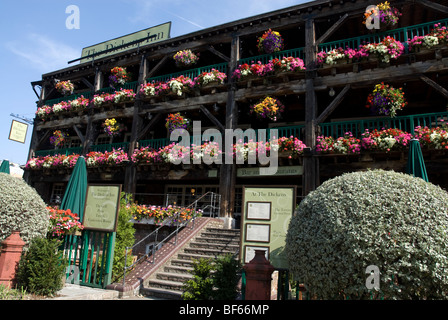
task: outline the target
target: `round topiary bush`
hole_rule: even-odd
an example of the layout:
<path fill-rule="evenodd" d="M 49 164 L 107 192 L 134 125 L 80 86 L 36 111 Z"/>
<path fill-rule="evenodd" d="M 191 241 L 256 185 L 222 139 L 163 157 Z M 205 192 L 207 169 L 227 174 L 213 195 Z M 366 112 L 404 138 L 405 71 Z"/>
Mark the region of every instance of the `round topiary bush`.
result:
<path fill-rule="evenodd" d="M 14 231 L 20 231 L 20 235 L 22 239 L 27 245 L 36 237 L 45 237 L 49 227 L 49 218 L 45 203 L 33 187 L 31 187 L 23 180 L 4 173 L 0 173 L 0 243 L 4 240 Z"/>
<path fill-rule="evenodd" d="M 448 194 L 439 187 L 406 174 L 380 170 L 364 172 L 349 173 L 327 181 L 306 197 L 291 220 L 287 234 L 286 247 L 290 269 L 296 280 L 304 284 L 314 298 L 323 299 L 448 299 Z M 368 266 L 378 266 L 379 279 L 373 274 L 365 272 Z M 379 290 L 368 289 L 367 284 L 379 284 Z"/>

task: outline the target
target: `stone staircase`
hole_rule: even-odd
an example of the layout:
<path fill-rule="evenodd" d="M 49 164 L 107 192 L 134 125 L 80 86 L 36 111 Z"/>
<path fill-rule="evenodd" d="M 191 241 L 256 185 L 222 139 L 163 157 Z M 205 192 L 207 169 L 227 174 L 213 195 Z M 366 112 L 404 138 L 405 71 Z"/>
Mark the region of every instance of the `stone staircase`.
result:
<path fill-rule="evenodd" d="M 240 240 L 240 230 L 230 229 L 226 229 L 215 227 L 206 227 L 198 236 L 194 238 L 181 250 L 159 270 L 152 277 L 145 281 L 143 286 L 140 290 L 141 295 L 149 296 L 164 299 L 178 300 L 181 299 L 183 282 L 194 277 L 190 273 L 193 269 L 193 261 L 202 258 L 215 258 L 228 253 L 235 254 L 238 252 Z"/>

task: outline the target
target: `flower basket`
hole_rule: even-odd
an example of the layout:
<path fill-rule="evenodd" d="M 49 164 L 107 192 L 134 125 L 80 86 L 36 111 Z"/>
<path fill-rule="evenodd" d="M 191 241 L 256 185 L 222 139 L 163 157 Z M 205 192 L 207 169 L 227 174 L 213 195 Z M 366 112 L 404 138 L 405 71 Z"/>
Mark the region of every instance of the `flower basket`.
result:
<path fill-rule="evenodd" d="M 173 58 L 177 67 L 188 67 L 193 65 L 197 63 L 199 59 L 199 54 L 195 54 L 189 49 L 185 50 L 179 51 L 173 56 Z"/>
<path fill-rule="evenodd" d="M 102 124 L 103 130 L 106 133 L 110 136 L 117 136 L 121 133 L 127 129 L 121 124 L 117 122 L 115 118 L 110 118 L 112 119 L 106 119 L 104 123 Z"/>
<path fill-rule="evenodd" d="M 111 87 L 118 87 L 125 84 L 126 83 L 130 80 L 130 75 L 126 70 L 126 68 L 122 67 L 115 67 L 110 70 L 111 74 L 109 77 L 109 83 Z"/>
<path fill-rule="evenodd" d="M 256 117 L 262 120 L 267 119 L 274 121 L 277 121 L 281 115 L 284 111 L 284 105 L 277 99 L 268 96 L 262 100 L 258 103 L 250 107 L 250 113 L 256 115 Z"/>
<path fill-rule="evenodd" d="M 402 88 L 395 89 L 395 88 L 387 84 L 382 83 L 376 85 L 372 93 L 368 96 L 367 101 L 366 107 L 370 109 L 374 114 L 383 115 L 394 117 L 396 116 L 397 111 L 401 110 L 407 105 Z"/>
<path fill-rule="evenodd" d="M 56 147 L 60 147 L 63 146 L 67 139 L 68 135 L 68 134 L 61 131 L 61 130 L 57 130 L 53 132 L 53 136 L 50 137 L 50 143 Z"/>
<path fill-rule="evenodd" d="M 390 6 L 389 2 L 386 2 L 377 5 L 377 9 L 372 9 L 371 11 L 364 13 L 364 17 L 363 24 L 367 25 L 367 22 L 371 19 L 379 19 L 380 25 L 380 29 L 375 29 L 373 28 L 369 30 L 376 32 L 377 31 L 384 31 L 390 29 L 397 24 L 399 19 L 403 15 L 399 10 L 395 8 Z"/>
<path fill-rule="evenodd" d="M 276 52 L 283 50 L 284 45 L 284 41 L 279 32 L 270 30 L 269 28 L 269 30 L 265 32 L 262 36 L 258 38 L 257 43 L 258 41 L 257 47 L 259 52 L 268 54 Z"/>
<path fill-rule="evenodd" d="M 74 90 L 74 84 L 69 80 L 65 81 L 57 81 L 55 85 L 55 87 L 59 93 L 60 93 L 64 96 L 67 96 L 73 94 Z"/>
<path fill-rule="evenodd" d="M 190 126 L 190 120 L 179 113 L 174 113 L 176 114 L 169 114 L 167 118 L 166 117 L 166 122 L 165 126 L 169 131 L 170 133 L 177 129 L 181 129 L 188 130 Z"/>

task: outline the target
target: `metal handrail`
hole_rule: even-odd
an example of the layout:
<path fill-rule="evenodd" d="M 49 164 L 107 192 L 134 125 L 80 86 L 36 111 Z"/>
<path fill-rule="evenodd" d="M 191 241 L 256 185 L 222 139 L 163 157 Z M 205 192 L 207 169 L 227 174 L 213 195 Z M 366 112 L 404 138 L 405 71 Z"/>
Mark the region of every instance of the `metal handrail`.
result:
<path fill-rule="evenodd" d="M 209 191 L 197 199 L 192 203 L 178 212 L 176 217 L 177 219 L 177 228 L 171 233 L 162 240 L 161 241 L 157 241 L 159 230 L 166 225 L 164 223 L 156 229 L 131 247 L 126 247 L 125 254 L 125 259 L 123 277 L 123 287 L 125 284 L 126 273 L 128 269 L 132 269 L 135 265 L 145 258 L 145 259 L 150 255 L 147 253 L 138 259 L 131 265 L 128 268 L 127 264 L 128 252 L 132 252 L 133 249 L 151 236 L 155 235 L 155 239 L 153 247 L 151 253 L 153 259 L 151 263 L 154 264 L 155 260 L 156 247 L 164 243 L 170 239 L 175 233 L 175 238 L 174 245 L 177 246 L 177 236 L 180 229 L 188 225 L 192 221 L 192 225 L 191 229 L 194 229 L 196 216 L 186 220 L 179 225 L 179 217 L 181 213 L 185 211 L 194 207 L 196 209 L 198 202 L 202 199 L 209 194 L 214 194 L 213 192 Z"/>

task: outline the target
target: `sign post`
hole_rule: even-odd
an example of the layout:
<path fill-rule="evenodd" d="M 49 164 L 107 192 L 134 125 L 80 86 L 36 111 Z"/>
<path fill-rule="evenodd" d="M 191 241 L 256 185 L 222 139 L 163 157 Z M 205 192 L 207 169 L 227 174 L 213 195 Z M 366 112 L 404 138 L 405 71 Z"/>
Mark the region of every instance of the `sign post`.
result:
<path fill-rule="evenodd" d="M 11 128 L 10 129 L 9 140 L 16 141 L 16 142 L 25 143 L 26 138 L 28 129 L 28 124 L 23 123 L 15 120 L 12 120 Z"/>
<path fill-rule="evenodd" d="M 83 249 L 81 267 L 83 274 L 83 280 L 82 284 L 95 287 L 99 286 L 103 288 L 111 282 L 115 242 L 117 227 L 121 190 L 121 185 L 95 185 L 91 184 L 87 188 L 85 207 L 83 218 L 84 232 Z M 105 279 L 97 279 L 96 274 L 98 274 Z M 103 260 L 99 264 L 99 259 Z"/>
<path fill-rule="evenodd" d="M 290 220 L 295 209 L 295 204 L 296 186 L 282 186 L 262 187 L 255 186 L 253 187 L 243 187 L 242 237 L 240 253 L 242 262 L 245 264 L 249 262 L 254 258 L 255 250 L 265 250 L 265 256 L 276 269 L 288 269 L 287 258 L 285 252 L 286 236 Z"/>

